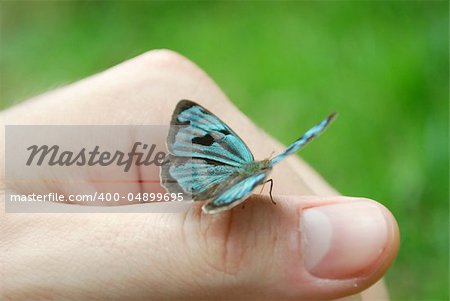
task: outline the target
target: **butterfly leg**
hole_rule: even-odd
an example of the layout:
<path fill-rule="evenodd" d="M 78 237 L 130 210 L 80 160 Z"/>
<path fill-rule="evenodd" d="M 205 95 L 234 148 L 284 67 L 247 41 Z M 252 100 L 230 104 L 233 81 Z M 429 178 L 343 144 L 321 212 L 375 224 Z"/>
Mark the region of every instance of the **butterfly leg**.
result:
<path fill-rule="evenodd" d="M 270 179 L 264 182 L 265 183 L 270 182 L 270 189 L 269 193 L 271 200 L 274 205 L 276 205 L 276 203 L 273 199 L 272 195 L 273 183 L 273 179 Z"/>

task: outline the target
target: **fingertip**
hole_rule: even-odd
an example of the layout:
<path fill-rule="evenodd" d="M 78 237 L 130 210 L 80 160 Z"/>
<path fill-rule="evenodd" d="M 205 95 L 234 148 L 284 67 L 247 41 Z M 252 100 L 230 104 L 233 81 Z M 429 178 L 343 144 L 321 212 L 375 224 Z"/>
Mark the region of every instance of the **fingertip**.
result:
<path fill-rule="evenodd" d="M 245 209 L 242 205 L 218 214 L 205 214 L 200 211 L 202 203 L 194 204 L 193 210 L 194 214 L 183 222 L 184 226 L 197 224 L 200 230 L 194 227 L 184 233 L 202 233 L 199 237 L 187 240 L 191 246 L 195 246 L 196 258 L 207 258 L 207 267 L 213 267 L 209 281 L 211 292 L 215 291 L 219 295 L 223 292 L 222 287 L 236 287 L 229 295 L 241 298 L 247 294 L 250 286 L 257 291 L 252 290 L 252 296 L 277 299 L 333 299 L 355 294 L 362 291 L 379 280 L 391 264 L 398 250 L 398 227 L 391 213 L 382 205 L 374 201 L 363 198 L 286 196 L 276 197 L 277 206 L 272 205 L 268 196 L 254 195 L 245 204 Z"/>
<path fill-rule="evenodd" d="M 392 240 L 395 235 L 395 224 L 386 212 L 384 207 L 375 202 L 362 199 L 354 199 L 351 201 L 339 202 L 309 208 L 301 211 L 300 219 L 301 239 L 305 268 L 313 275 L 319 278 L 330 279 L 348 279 L 365 275 L 373 270 L 375 265 L 385 257 L 390 257 Z"/>

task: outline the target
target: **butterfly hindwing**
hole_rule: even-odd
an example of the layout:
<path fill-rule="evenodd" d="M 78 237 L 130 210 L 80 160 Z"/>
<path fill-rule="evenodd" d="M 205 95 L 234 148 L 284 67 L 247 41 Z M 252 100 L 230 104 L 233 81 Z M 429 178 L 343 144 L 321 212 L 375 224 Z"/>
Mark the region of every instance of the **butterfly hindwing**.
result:
<path fill-rule="evenodd" d="M 217 189 L 217 186 L 228 180 L 230 176 L 237 172 L 235 167 L 223 164 L 217 164 L 217 162 L 199 158 L 179 157 L 170 155 L 166 158 L 166 162 L 162 167 L 161 172 L 162 176 L 161 177 L 162 183 L 169 191 L 178 193 L 181 192 L 185 192 L 190 195 L 193 200 L 201 200 L 210 199 L 212 195 L 211 191 Z"/>
<path fill-rule="evenodd" d="M 219 192 L 213 199 L 205 204 L 202 208 L 205 213 L 215 213 L 226 210 L 236 206 L 246 200 L 248 196 L 252 193 L 253 189 L 264 181 L 267 175 L 266 171 L 261 173 L 259 173 L 247 176 L 237 176 L 231 179 Z"/>

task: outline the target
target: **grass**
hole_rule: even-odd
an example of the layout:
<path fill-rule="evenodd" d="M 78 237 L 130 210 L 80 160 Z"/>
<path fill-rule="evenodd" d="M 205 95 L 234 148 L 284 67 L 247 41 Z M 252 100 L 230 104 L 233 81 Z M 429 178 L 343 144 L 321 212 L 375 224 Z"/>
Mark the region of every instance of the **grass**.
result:
<path fill-rule="evenodd" d="M 320 146 L 307 149 L 301 154 L 334 186 L 345 195 L 366 196 L 380 201 L 392 211 L 398 220 L 401 231 L 401 248 L 397 261 L 387 274 L 387 281 L 393 300 L 449 300 L 448 219 L 448 93 L 449 89 L 448 26 L 448 3 L 443 1 L 413 2 L 287 2 L 1 2 L 0 108 L 5 108 L 17 102 L 62 84 L 75 81 L 153 48 L 168 48 L 178 51 L 197 63 L 210 74 L 237 105 L 260 126 L 287 145 L 303 130 L 330 112 L 339 111 L 340 117 L 330 132 L 320 139 Z"/>

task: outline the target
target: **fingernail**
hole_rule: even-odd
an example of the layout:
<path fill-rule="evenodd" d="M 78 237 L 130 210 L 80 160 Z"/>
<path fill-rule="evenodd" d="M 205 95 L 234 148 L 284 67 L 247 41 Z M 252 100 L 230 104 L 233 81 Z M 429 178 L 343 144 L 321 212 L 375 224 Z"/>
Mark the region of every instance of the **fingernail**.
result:
<path fill-rule="evenodd" d="M 369 270 L 379 258 L 387 244 L 388 234 L 388 224 L 380 206 L 362 199 L 360 203 L 356 201 L 327 205 L 305 209 L 300 216 L 300 226 L 303 258 L 306 269 L 313 275 L 320 278 L 337 279 L 346 279 L 358 276 Z"/>

